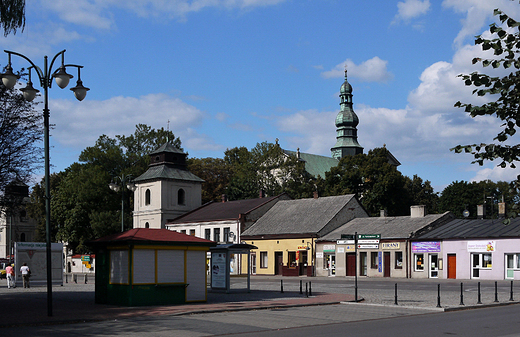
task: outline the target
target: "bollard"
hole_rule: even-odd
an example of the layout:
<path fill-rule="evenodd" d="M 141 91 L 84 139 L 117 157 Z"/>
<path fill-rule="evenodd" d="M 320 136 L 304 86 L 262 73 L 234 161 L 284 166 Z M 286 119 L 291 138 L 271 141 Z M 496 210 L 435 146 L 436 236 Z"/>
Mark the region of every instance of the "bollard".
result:
<path fill-rule="evenodd" d="M 65 274 L 65 283 L 68 283 L 68 274 Z"/>
<path fill-rule="evenodd" d="M 482 304 L 481 299 L 481 285 L 479 281 L 478 284 L 478 299 L 477 304 Z"/>
<path fill-rule="evenodd" d="M 511 282 L 510 293 L 510 297 L 509 301 L 514 301 L 513 296 L 513 279 Z"/>
<path fill-rule="evenodd" d="M 499 302 L 498 297 L 497 282 L 496 280 L 495 283 L 495 298 L 494 302 Z"/>
<path fill-rule="evenodd" d="M 312 285 L 310 280 L 309 283 L 309 296 L 312 296 Z"/>
<path fill-rule="evenodd" d="M 283 286 L 283 280 L 280 280 L 281 284 L 281 293 L 284 293 Z"/>
<path fill-rule="evenodd" d="M 305 295 L 307 298 L 308 296 L 308 285 L 306 281 Z"/>
<path fill-rule="evenodd" d="M 300 294 L 303 294 L 302 285 L 302 280 L 300 280 Z"/>
<path fill-rule="evenodd" d="M 438 290 L 437 303 L 437 307 L 440 308 L 441 308 L 440 299 L 440 284 L 438 284 Z"/>
<path fill-rule="evenodd" d="M 460 304 L 458 304 L 463 306 L 464 305 L 463 296 L 463 284 L 461 281 L 461 287 L 460 300 Z"/>
<path fill-rule="evenodd" d="M 398 296 L 397 283 L 395 283 L 395 300 L 394 304 L 397 305 L 398 305 Z"/>
<path fill-rule="evenodd" d="M 86 273 L 84 276 L 84 283 L 87 284 L 88 282 L 88 277 Z"/>
<path fill-rule="evenodd" d="M 78 275 L 74 274 L 73 279 L 74 279 L 74 283 L 77 283 L 77 276 Z"/>

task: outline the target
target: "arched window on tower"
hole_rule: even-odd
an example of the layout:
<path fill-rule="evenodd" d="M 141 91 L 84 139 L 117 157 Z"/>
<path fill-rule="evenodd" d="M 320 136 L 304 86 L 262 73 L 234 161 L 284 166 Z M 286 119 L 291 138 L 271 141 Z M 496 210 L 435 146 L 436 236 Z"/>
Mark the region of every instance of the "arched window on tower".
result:
<path fill-rule="evenodd" d="M 185 205 L 185 191 L 183 189 L 179 189 L 178 192 L 178 204 L 181 205 Z"/>
<path fill-rule="evenodd" d="M 145 224 L 145 228 L 149 228 L 149 222 L 146 222 Z"/>
<path fill-rule="evenodd" d="M 147 189 L 145 193 L 145 205 L 150 205 L 151 201 L 151 193 L 150 189 Z"/>

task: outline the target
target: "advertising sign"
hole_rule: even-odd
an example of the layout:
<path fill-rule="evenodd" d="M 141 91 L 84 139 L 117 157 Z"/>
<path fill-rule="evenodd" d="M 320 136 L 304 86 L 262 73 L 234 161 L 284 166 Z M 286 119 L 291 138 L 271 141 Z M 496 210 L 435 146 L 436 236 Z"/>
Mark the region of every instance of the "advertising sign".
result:
<path fill-rule="evenodd" d="M 412 252 L 415 253 L 422 253 L 439 252 L 441 251 L 440 246 L 440 241 L 436 241 L 434 242 L 412 242 Z"/>
<path fill-rule="evenodd" d="M 398 242 L 393 242 L 389 243 L 382 243 L 382 249 L 387 250 L 396 249 L 400 249 L 400 243 Z"/>
<path fill-rule="evenodd" d="M 211 264 L 211 276 L 212 288 L 218 288 L 227 289 L 226 284 L 226 253 L 212 253 Z"/>
<path fill-rule="evenodd" d="M 468 252 L 494 252 L 496 248 L 496 241 L 469 241 L 471 242 L 467 242 L 467 248 Z"/>
<path fill-rule="evenodd" d="M 332 253 L 334 253 L 336 249 L 335 245 L 324 245 L 323 248 L 323 252 Z"/>

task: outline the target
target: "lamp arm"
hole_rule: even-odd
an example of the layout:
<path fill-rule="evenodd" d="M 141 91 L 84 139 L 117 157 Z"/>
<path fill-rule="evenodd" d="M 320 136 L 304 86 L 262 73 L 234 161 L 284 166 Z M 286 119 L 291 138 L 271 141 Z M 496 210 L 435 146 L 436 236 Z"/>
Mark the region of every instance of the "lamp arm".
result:
<path fill-rule="evenodd" d="M 34 64 L 34 62 L 24 55 L 16 52 L 5 50 L 3 51 L 6 52 L 6 53 L 18 56 L 24 59 L 29 62 L 36 71 L 38 75 L 40 81 L 40 85 L 44 88 L 49 87 L 51 87 L 52 82 L 50 78 L 45 79 L 45 75 L 41 68 Z M 56 59 L 59 55 L 63 55 L 66 50 L 64 49 L 56 54 L 53 58 L 49 67 L 48 69 L 50 74 L 50 70 L 51 70 Z M 49 83 L 45 83 L 45 80 L 49 81 L 47 82 Z"/>

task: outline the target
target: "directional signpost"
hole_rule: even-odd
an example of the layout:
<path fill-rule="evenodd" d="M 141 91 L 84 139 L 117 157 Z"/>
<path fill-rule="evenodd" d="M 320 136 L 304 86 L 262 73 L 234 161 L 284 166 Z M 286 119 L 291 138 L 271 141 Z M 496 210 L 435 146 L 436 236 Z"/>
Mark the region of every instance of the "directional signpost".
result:
<path fill-rule="evenodd" d="M 359 234 L 357 237 L 357 248 L 362 249 L 378 249 L 381 235 L 379 234 Z"/>

